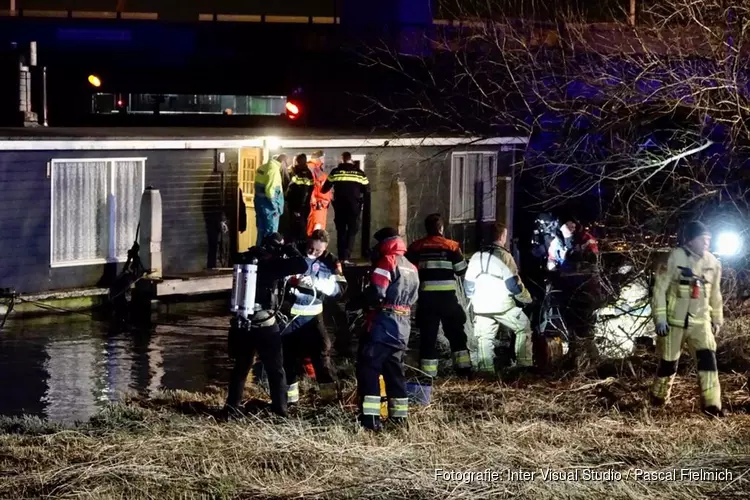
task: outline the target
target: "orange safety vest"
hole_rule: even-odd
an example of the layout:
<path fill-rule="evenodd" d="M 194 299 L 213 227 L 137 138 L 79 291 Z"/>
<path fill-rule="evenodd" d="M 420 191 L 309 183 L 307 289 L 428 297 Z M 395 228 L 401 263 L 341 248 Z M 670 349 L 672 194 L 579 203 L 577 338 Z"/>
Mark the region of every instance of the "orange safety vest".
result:
<path fill-rule="evenodd" d="M 314 230 L 319 229 L 326 229 L 327 215 L 327 210 L 332 200 L 333 192 L 322 193 L 322 187 L 327 179 L 327 175 L 323 170 L 322 162 L 314 160 L 307 163 L 313 175 L 314 183 L 311 199 L 311 210 L 308 218 L 307 235 L 311 235 Z M 317 208 L 319 204 L 321 208 Z"/>

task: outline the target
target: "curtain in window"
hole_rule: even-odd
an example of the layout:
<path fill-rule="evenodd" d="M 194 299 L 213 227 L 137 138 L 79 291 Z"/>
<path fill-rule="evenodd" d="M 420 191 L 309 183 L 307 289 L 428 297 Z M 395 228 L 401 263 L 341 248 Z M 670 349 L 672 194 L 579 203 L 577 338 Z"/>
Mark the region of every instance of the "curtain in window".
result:
<path fill-rule="evenodd" d="M 124 260 L 127 256 L 127 252 L 131 247 L 134 241 L 140 216 L 140 205 L 144 182 L 143 160 L 114 162 L 113 210 L 114 218 L 113 224 L 114 244 L 113 248 L 116 258 Z"/>
<path fill-rule="evenodd" d="M 53 219 L 54 229 L 52 255 L 52 263 L 59 263 L 103 259 L 107 257 L 108 241 L 108 217 L 107 196 L 108 174 L 107 163 L 103 161 L 73 161 L 69 162 L 55 162 L 53 166 Z"/>
<path fill-rule="evenodd" d="M 496 212 L 497 189 L 496 188 L 497 177 L 496 172 L 496 159 L 494 155 L 483 155 L 481 167 L 482 193 L 481 199 L 482 207 L 482 221 L 489 221 L 495 220 Z"/>

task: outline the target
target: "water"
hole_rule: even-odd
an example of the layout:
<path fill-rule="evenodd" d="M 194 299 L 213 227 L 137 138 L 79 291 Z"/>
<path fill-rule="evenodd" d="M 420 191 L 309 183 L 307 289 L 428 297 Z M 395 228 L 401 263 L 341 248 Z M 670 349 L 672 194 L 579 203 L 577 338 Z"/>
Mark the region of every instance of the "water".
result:
<path fill-rule="evenodd" d="M 130 331 L 82 314 L 13 321 L 9 321 L 0 333 L 0 415 L 16 416 L 24 414 L 41 416 L 55 422 L 68 423 L 88 420 L 108 403 L 117 401 L 127 393 L 148 397 L 163 389 L 180 389 L 199 392 L 210 386 L 226 386 L 231 365 L 226 352 L 226 336 L 229 318 L 225 304 L 187 305 L 188 311 L 173 310 L 157 319 L 157 324 L 147 331 Z"/>

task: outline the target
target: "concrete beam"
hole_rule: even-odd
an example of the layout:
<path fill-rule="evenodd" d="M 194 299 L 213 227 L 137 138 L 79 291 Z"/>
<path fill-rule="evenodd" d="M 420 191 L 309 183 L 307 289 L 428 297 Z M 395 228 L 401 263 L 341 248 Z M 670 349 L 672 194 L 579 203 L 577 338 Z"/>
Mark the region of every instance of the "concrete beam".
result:
<path fill-rule="evenodd" d="M 156 283 L 156 298 L 160 297 L 174 295 L 191 295 L 231 291 L 233 279 L 232 273 L 221 276 L 198 277 L 187 279 L 168 279 Z"/>

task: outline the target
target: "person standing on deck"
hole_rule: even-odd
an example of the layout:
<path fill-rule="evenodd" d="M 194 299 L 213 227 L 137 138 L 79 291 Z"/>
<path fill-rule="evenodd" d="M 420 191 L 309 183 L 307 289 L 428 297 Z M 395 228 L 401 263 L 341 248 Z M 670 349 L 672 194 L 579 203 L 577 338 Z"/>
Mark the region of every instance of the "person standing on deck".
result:
<path fill-rule="evenodd" d="M 369 192 L 369 181 L 365 173 L 353 163 L 350 152 L 343 152 L 342 161 L 331 173 L 323 185 L 321 192 L 326 195 L 332 188 L 334 192 L 333 204 L 337 237 L 338 252 L 345 265 L 351 265 L 351 255 L 359 227 L 364 198 Z"/>
<path fill-rule="evenodd" d="M 254 201 L 256 213 L 257 241 L 258 246 L 269 235 L 278 231 L 279 220 L 284 210 L 284 195 L 282 187 L 282 169 L 286 169 L 287 155 L 281 154 L 272 158 L 265 164 L 257 169 L 255 181 L 255 194 Z"/>
<path fill-rule="evenodd" d="M 312 159 L 308 162 L 308 166 L 313 176 L 313 189 L 310 200 L 310 209 L 307 227 L 307 236 L 311 235 L 313 231 L 320 229 L 326 230 L 327 220 L 327 211 L 331 201 L 332 193 L 322 193 L 323 186 L 327 178 L 324 169 L 324 153 L 321 151 L 317 151 L 312 154 Z"/>
<path fill-rule="evenodd" d="M 305 241 L 307 236 L 307 227 L 310 210 L 310 202 L 313 189 L 314 181 L 312 173 L 308 166 L 306 154 L 300 154 L 295 159 L 295 163 L 292 176 L 286 194 L 287 207 L 290 214 L 288 234 L 287 240 L 291 242 L 298 243 Z"/>

